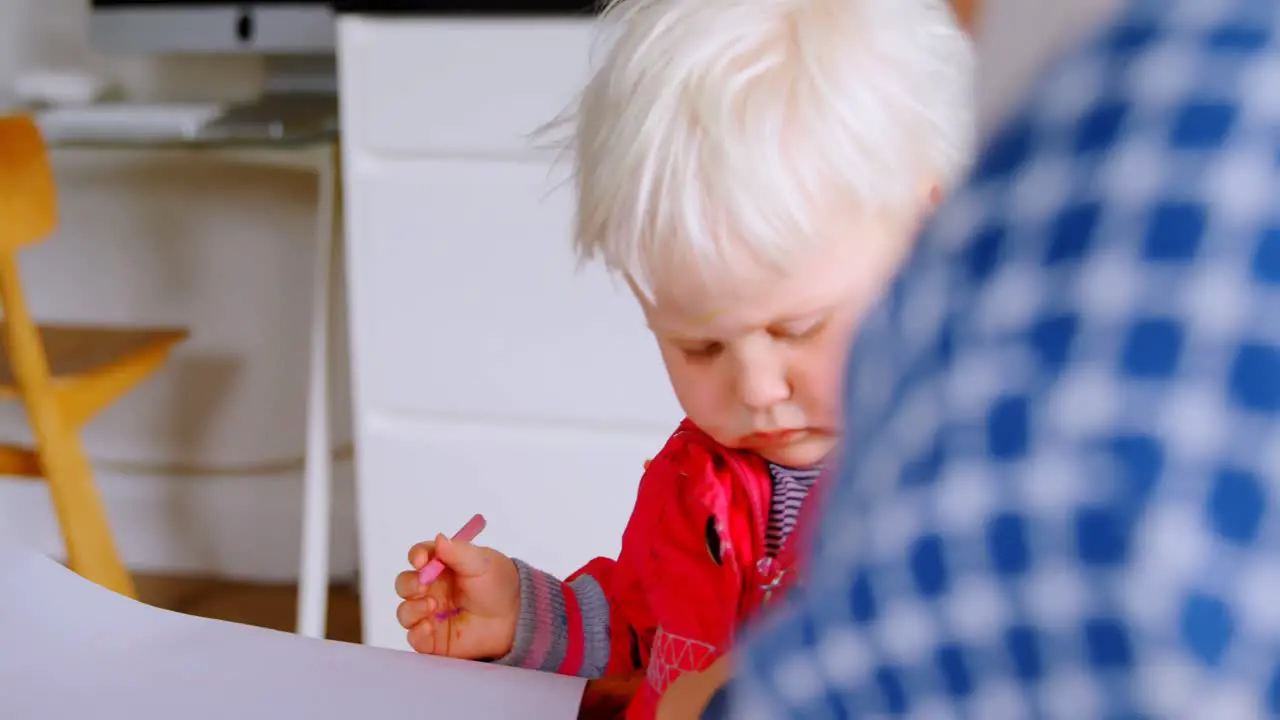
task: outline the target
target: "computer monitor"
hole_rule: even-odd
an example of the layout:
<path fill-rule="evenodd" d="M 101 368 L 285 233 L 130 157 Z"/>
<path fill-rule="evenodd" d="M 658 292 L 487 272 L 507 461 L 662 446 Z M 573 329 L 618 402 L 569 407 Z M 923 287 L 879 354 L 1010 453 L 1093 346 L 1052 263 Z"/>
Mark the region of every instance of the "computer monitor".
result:
<path fill-rule="evenodd" d="M 336 105 L 335 16 L 329 0 L 91 0 L 90 39 L 93 46 L 107 54 L 253 54 L 265 57 L 264 98 L 277 106 L 285 99 L 295 106 L 298 99 L 312 101 L 319 97 L 329 105 Z"/>
<path fill-rule="evenodd" d="M 249 53 L 275 55 L 332 55 L 335 47 L 335 25 L 333 12 L 328 0 L 91 0 L 90 37 L 94 47 L 108 53 L 193 53 L 210 54 Z"/>

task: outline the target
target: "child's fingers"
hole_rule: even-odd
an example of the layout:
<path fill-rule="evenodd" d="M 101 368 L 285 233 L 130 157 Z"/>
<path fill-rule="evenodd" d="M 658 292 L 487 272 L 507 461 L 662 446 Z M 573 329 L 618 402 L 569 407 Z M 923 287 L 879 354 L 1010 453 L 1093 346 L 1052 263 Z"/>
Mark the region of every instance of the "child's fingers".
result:
<path fill-rule="evenodd" d="M 408 554 L 408 561 L 412 567 L 419 570 L 428 563 L 435 553 L 435 541 L 417 543 L 411 547 Z"/>
<path fill-rule="evenodd" d="M 429 617 L 432 611 L 430 602 L 425 599 L 405 600 L 397 608 L 397 619 L 403 628 L 411 629 Z"/>
<path fill-rule="evenodd" d="M 395 581 L 395 587 L 397 595 L 404 600 L 421 599 L 428 590 L 421 585 L 418 571 L 414 570 L 408 570 L 398 574 Z"/>
<path fill-rule="evenodd" d="M 419 653 L 426 654 L 434 654 L 435 649 L 434 634 L 434 623 L 429 622 L 421 622 L 408 629 L 407 636 L 408 643 L 413 650 Z"/>
<path fill-rule="evenodd" d="M 488 557 L 486 553 L 486 549 L 464 541 L 456 541 L 448 539 L 441 535 L 434 544 L 434 549 L 439 560 L 458 575 L 464 577 L 476 577 L 483 574 L 489 569 Z"/>

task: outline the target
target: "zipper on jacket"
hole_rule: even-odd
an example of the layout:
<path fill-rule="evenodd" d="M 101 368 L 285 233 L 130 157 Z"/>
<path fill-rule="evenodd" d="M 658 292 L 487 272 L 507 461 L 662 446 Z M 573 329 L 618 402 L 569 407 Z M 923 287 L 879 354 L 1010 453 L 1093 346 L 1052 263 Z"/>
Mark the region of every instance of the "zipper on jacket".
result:
<path fill-rule="evenodd" d="M 786 568 L 778 568 L 775 573 L 775 567 L 781 564 L 775 556 L 765 555 L 756 564 L 758 590 L 764 594 L 759 604 L 762 608 L 770 603 L 773 593 L 782 583 L 788 571 Z"/>
<path fill-rule="evenodd" d="M 756 544 L 756 554 L 759 558 L 754 565 L 755 576 L 751 579 L 755 592 L 755 599 L 753 611 L 762 608 L 769 603 L 775 590 L 780 587 L 789 569 L 781 566 L 781 558 L 787 555 L 786 550 L 792 540 L 788 536 L 780 545 L 777 556 L 767 554 L 768 509 L 769 500 L 755 496 L 751 503 L 757 531 L 754 540 Z M 730 455 L 728 459 L 737 475 L 739 486 L 746 486 L 740 479 L 752 475 L 749 468 L 742 467 L 744 463 L 737 458 Z M 770 489 L 770 499 L 773 493 Z"/>

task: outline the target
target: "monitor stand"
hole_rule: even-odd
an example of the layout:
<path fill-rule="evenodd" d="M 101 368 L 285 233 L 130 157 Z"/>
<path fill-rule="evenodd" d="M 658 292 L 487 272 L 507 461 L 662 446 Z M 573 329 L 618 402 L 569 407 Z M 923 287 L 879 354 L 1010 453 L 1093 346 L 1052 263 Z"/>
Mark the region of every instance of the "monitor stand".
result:
<path fill-rule="evenodd" d="M 207 128 L 211 132 L 236 134 L 241 130 L 280 136 L 310 132 L 336 132 L 338 128 L 338 112 L 336 64 L 334 55 L 316 56 L 266 56 L 263 94 L 253 100 L 233 105 Z"/>

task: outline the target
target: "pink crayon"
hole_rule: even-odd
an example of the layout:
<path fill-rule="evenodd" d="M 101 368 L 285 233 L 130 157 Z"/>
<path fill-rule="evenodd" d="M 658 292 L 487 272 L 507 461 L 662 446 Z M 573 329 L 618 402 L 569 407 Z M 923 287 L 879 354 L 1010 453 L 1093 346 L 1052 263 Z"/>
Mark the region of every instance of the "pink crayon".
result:
<path fill-rule="evenodd" d="M 476 514 L 456 533 L 452 536 L 452 540 L 471 542 L 482 532 L 486 525 L 484 517 L 480 514 Z M 425 587 L 438 578 L 445 568 L 444 564 L 439 559 L 433 559 L 419 570 L 420 584 Z"/>

